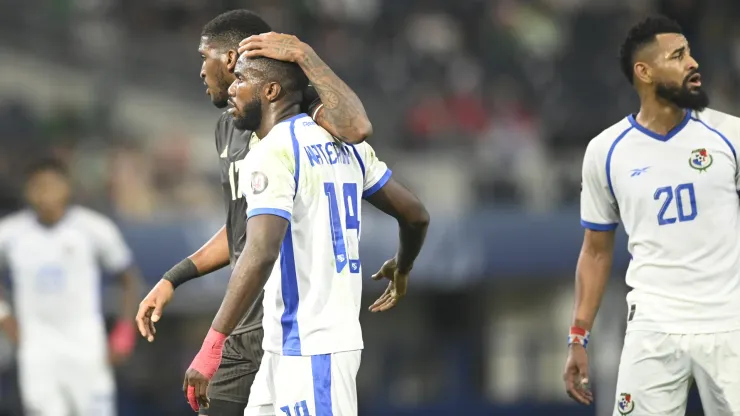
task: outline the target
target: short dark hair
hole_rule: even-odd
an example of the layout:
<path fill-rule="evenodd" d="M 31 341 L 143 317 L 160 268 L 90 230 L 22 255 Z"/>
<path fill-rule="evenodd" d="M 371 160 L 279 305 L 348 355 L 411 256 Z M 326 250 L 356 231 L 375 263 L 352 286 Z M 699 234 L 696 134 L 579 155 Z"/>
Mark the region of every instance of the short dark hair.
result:
<path fill-rule="evenodd" d="M 631 84 L 634 82 L 634 72 L 633 67 L 635 54 L 645 46 L 653 42 L 657 34 L 672 33 L 682 33 L 682 28 L 676 21 L 664 16 L 655 16 L 647 18 L 633 26 L 629 31 L 627 36 L 620 48 L 620 65 L 623 73 Z"/>
<path fill-rule="evenodd" d="M 210 41 L 220 47 L 230 49 L 237 49 L 240 41 L 250 36 L 272 31 L 271 27 L 258 15 L 251 11 L 243 9 L 239 9 L 223 13 L 217 16 L 206 24 L 203 29 L 201 35 L 208 37 Z"/>
<path fill-rule="evenodd" d="M 286 62 L 264 57 L 248 58 L 253 66 L 257 68 L 262 72 L 266 81 L 274 81 L 279 82 L 283 89 L 287 93 L 303 92 L 308 87 L 308 80 L 304 72 L 296 63 Z"/>
<path fill-rule="evenodd" d="M 36 160 L 29 164 L 26 170 L 26 178 L 27 180 L 40 173 L 45 172 L 51 172 L 56 173 L 66 178 L 69 178 L 69 171 L 67 165 L 59 159 L 52 157 L 44 157 Z"/>

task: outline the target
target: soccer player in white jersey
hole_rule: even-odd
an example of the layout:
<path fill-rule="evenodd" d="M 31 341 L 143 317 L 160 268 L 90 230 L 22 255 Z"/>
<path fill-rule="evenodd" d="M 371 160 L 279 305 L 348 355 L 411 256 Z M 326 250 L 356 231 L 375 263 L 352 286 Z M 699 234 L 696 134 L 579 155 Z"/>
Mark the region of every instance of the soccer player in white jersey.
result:
<path fill-rule="evenodd" d="M 0 257 L 11 278 L 14 310 L 12 315 L 8 303 L 0 299 L 0 325 L 18 346 L 19 376 L 22 400 L 26 416 L 115 416 L 115 387 L 111 364 L 121 363 L 131 354 L 135 341 L 135 326 L 132 318 L 136 310 L 139 277 L 133 266 L 131 253 L 114 223 L 102 215 L 78 206 L 70 205 L 71 185 L 65 166 L 54 159 L 38 161 L 30 170 L 25 187 L 25 196 L 30 207 L 0 220 Z M 101 268 L 120 278 L 123 286 L 121 316 L 107 342 L 101 303 Z"/>
<path fill-rule="evenodd" d="M 593 398 L 588 388 L 588 361 L 585 347 L 610 273 L 615 232 L 620 221 L 629 237 L 628 247 L 632 257 L 625 280 L 632 289 L 628 295 L 627 329 L 619 370 L 613 415 L 684 415 L 690 383 L 696 381 L 706 416 L 740 415 L 740 203 L 738 196 L 740 181 L 737 152 L 740 147 L 740 118 L 707 109 L 708 97 L 701 87 L 698 65 L 678 24 L 664 17 L 645 19 L 631 29 L 621 49 L 621 68 L 636 89 L 641 103 L 640 110 L 605 130 L 590 142 L 584 155 L 581 202 L 581 222 L 586 230 L 577 268 L 574 318 L 569 339 L 569 353 L 564 376 L 568 393 L 577 401 L 588 405 Z"/>
<path fill-rule="evenodd" d="M 423 243 L 429 219 L 427 212 L 418 199 L 391 178 L 391 172 L 366 143 L 353 146 L 340 143 L 305 114 L 299 114 L 300 93 L 305 85 L 305 77 L 296 65 L 267 58 L 252 58 L 248 52 L 240 57 L 235 71 L 236 79 L 230 90 L 235 126 L 253 130 L 261 140 L 253 146 L 244 164 L 249 173 L 242 176 L 240 188 L 247 198 L 247 242 L 233 272 L 224 300 L 202 347 L 186 374 L 183 388 L 192 407 L 207 403 L 206 388 L 219 363 L 224 340 L 264 286 L 264 357 L 253 385 L 245 415 L 348 416 L 357 414 L 356 378 L 363 346 L 359 317 L 362 281 L 359 253 L 362 197 L 399 220 L 400 242 L 398 254 L 386 263 L 373 278 L 390 278 L 389 288 L 371 307 L 372 312 L 392 308 L 405 293 L 408 275 Z"/>

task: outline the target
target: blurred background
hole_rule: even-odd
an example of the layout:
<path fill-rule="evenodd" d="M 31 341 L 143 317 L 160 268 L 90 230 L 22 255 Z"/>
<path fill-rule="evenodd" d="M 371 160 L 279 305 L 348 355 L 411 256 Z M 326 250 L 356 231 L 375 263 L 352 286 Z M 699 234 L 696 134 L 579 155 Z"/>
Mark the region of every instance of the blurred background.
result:
<path fill-rule="evenodd" d="M 151 287 L 171 265 L 201 246 L 225 220 L 213 134 L 218 112 L 210 103 L 200 79 L 199 35 L 203 24 L 223 11 L 245 7 L 260 13 L 277 31 L 293 33 L 309 44 L 361 96 L 375 129 L 372 144 L 400 180 L 412 188 L 428 206 L 433 219 L 425 248 L 415 268 L 408 298 L 391 313 L 361 316 L 366 344 L 359 379 L 361 415 L 610 415 L 614 407 L 614 386 L 625 321 L 623 273 L 627 264 L 624 234 L 620 234 L 613 278 L 590 347 L 597 403 L 589 408 L 570 404 L 561 381 L 572 302 L 572 279 L 582 236 L 578 212 L 581 159 L 588 140 L 638 107 L 633 92 L 617 68 L 617 50 L 629 26 L 649 13 L 661 12 L 680 21 L 701 68 L 714 108 L 737 114 L 740 67 L 740 2 L 725 0 L 8 0 L 0 1 L 0 213 L 19 209 L 20 168 L 38 153 L 50 151 L 71 163 L 79 202 L 113 216 L 121 226 Z M 228 272 L 195 280 L 177 291 L 176 302 L 166 312 L 154 344 L 140 342 L 132 360 L 117 371 L 121 416 L 191 414 L 181 391 L 182 375 L 198 348 L 224 293 Z M 361 246 L 366 277 L 396 251 L 395 223 L 367 208 Z M 0 348 L 2 374 L 0 412 L 18 416 L 13 352 L 5 343 Z M 380 294 L 383 285 L 366 282 L 364 305 Z"/>

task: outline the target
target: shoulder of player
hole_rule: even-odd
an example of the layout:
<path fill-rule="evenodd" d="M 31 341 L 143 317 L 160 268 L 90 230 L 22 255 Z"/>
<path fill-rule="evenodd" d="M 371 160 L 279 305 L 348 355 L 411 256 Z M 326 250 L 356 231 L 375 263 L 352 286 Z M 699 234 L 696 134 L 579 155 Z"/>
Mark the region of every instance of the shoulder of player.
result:
<path fill-rule="evenodd" d="M 625 118 L 604 130 L 592 139 L 590 141 L 587 147 L 586 153 L 594 153 L 606 155 L 611 147 L 627 133 L 632 127 L 628 119 Z"/>
<path fill-rule="evenodd" d="M 258 163 L 273 157 L 282 157 L 286 155 L 293 159 L 293 146 L 291 137 L 287 128 L 283 126 L 276 126 L 270 133 L 250 148 L 250 150 L 245 159 Z"/>
<path fill-rule="evenodd" d="M 216 143 L 217 151 L 220 153 L 227 140 L 227 135 L 231 128 L 232 118 L 228 112 L 224 110 L 217 121 L 215 129 L 214 138 Z"/>
<path fill-rule="evenodd" d="M 92 230 L 108 230 L 116 227 L 116 226 L 113 220 L 107 216 L 90 208 L 78 205 L 75 205 L 70 208 L 69 216 L 70 214 L 72 221 L 79 224 L 84 227 L 88 227 Z"/>
<path fill-rule="evenodd" d="M 736 141 L 740 140 L 740 118 L 726 113 L 711 109 L 706 109 L 700 112 L 694 112 L 691 116 L 692 120 L 699 122 L 709 129 L 731 140 Z"/>
<path fill-rule="evenodd" d="M 364 141 L 360 143 L 356 144 L 345 144 L 338 141 L 337 142 L 349 147 L 354 148 L 363 160 L 363 162 L 375 155 L 375 152 L 372 146 L 368 143 Z"/>
<path fill-rule="evenodd" d="M 219 117 L 217 123 L 217 128 L 220 128 L 229 126 L 232 122 L 232 118 L 228 111 L 223 111 Z"/>
<path fill-rule="evenodd" d="M 1 218 L 0 219 L 0 238 L 12 233 L 17 229 L 24 228 L 35 220 L 33 212 L 27 208 L 7 215 Z"/>
<path fill-rule="evenodd" d="M 254 147 L 254 149 L 260 149 L 262 152 L 289 147 L 292 149 L 292 143 L 295 127 L 291 128 L 292 123 L 285 121 L 287 122 L 282 122 L 274 126 L 270 132 L 259 142 L 259 145 Z"/>

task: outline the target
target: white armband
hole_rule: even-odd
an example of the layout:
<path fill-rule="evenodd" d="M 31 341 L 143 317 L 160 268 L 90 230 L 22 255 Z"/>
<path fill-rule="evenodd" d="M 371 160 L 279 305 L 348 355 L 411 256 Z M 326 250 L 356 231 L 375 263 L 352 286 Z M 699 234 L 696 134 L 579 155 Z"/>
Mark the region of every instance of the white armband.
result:
<path fill-rule="evenodd" d="M 316 117 L 319 111 L 324 105 L 325 104 L 321 103 L 315 108 L 311 116 L 312 119 L 316 120 Z"/>

